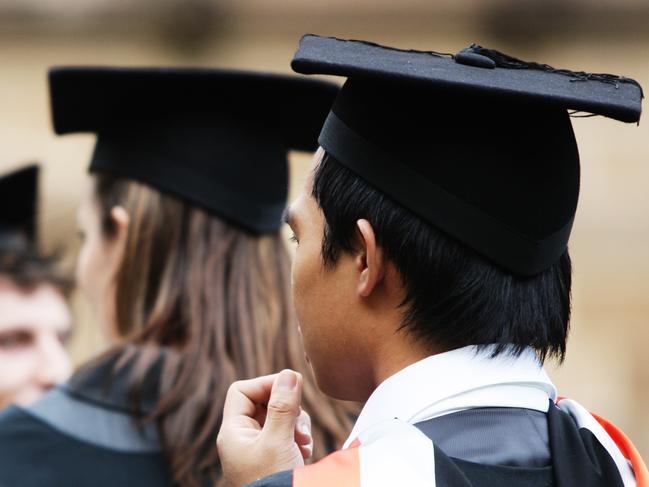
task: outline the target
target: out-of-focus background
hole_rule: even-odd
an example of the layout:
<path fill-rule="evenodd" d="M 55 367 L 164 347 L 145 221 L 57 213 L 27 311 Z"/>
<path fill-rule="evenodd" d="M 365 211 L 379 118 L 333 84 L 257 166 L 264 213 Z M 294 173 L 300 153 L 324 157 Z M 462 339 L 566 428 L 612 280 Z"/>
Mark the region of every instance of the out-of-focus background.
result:
<path fill-rule="evenodd" d="M 579 70 L 620 74 L 632 77 L 649 89 L 649 2 L 641 0 L 356 0 L 0 0 L 0 173 L 32 160 L 44 164 L 43 196 L 40 202 L 41 244 L 45 250 L 66 249 L 72 264 L 76 246 L 75 207 L 84 190 L 85 169 L 93 144 L 93 136 L 79 135 L 56 138 L 51 131 L 46 82 L 47 66 L 66 64 L 120 65 L 189 65 L 234 67 L 290 72 L 289 63 L 300 36 L 306 32 L 349 38 L 364 39 L 395 46 L 453 53 L 473 42 L 504 51 L 521 58 Z M 575 272 L 573 329 L 566 363 L 560 369 L 550 368 L 562 395 L 574 398 L 620 425 L 631 436 L 646 457 L 649 452 L 649 122 L 634 126 L 597 117 L 573 120 L 582 156 L 582 193 L 571 246 Z M 104 342 L 82 297 L 73 298 L 78 330 L 70 348 L 77 364 L 103 348 Z M 304 180 L 309 156 L 292 155 L 292 191 Z"/>

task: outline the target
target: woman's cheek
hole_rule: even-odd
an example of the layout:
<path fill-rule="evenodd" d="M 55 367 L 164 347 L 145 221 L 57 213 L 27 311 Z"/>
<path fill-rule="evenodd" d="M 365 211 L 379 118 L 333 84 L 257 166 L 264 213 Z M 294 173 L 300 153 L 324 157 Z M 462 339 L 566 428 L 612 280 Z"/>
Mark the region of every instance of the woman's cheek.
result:
<path fill-rule="evenodd" d="M 76 274 L 76 280 L 81 290 L 87 294 L 88 293 L 87 284 L 88 286 L 87 271 L 87 243 L 84 243 L 81 248 L 78 255 L 77 259 Z"/>
<path fill-rule="evenodd" d="M 97 252 L 96 243 L 92 239 L 88 239 L 83 245 L 80 251 L 77 264 L 77 280 L 81 290 L 91 302 L 94 307 L 99 305 L 98 301 L 102 295 L 100 288 L 102 284 L 101 274 L 99 271 L 99 261 L 101 254 Z"/>

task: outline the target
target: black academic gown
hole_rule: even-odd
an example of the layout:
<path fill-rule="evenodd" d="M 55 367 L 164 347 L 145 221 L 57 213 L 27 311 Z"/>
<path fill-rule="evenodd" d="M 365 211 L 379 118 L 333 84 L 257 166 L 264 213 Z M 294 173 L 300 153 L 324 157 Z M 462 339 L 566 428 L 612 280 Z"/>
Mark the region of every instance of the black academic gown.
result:
<path fill-rule="evenodd" d="M 416 425 L 434 443 L 435 482 L 430 484 L 438 487 L 498 487 L 509 486 L 532 487 L 623 487 L 622 479 L 613 459 L 590 431 L 579 427 L 568 414 L 551 404 L 550 408 L 542 423 L 529 411 L 516 408 L 480 408 L 439 417 Z M 293 487 L 293 473 L 287 470 L 252 483 L 250 487 Z M 439 445 L 459 456 L 490 462 L 484 463 L 463 459 L 447 454 Z M 517 421 L 521 415 L 533 418 L 527 424 Z M 545 430 L 538 426 L 544 423 Z"/>
<path fill-rule="evenodd" d="M 0 487 L 163 487 L 172 485 L 167 466 L 162 455 L 156 427 L 150 424 L 141 428 L 136 425 L 134 412 L 126 393 L 126 369 L 114 378 L 108 390 L 113 361 L 107 360 L 86 368 L 65 384 L 49 392 L 33 406 L 26 408 L 11 406 L 0 414 Z M 155 381 L 147 381 L 141 406 L 145 411 L 155 394 Z"/>

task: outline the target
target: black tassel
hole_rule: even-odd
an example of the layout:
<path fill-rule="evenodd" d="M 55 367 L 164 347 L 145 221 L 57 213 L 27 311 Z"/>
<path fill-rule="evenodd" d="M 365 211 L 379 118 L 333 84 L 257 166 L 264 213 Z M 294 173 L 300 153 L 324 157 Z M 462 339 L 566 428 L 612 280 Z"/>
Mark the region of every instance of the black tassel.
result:
<path fill-rule="evenodd" d="M 400 52 L 409 53 L 425 54 L 437 57 L 441 57 L 453 59 L 455 55 L 448 53 L 444 53 L 433 51 L 427 51 L 411 49 L 404 49 L 386 46 L 376 43 L 368 41 L 353 39 L 348 40 L 330 36 L 326 38 L 347 42 L 351 42 L 363 44 L 368 46 L 377 47 L 388 50 Z"/>
<path fill-rule="evenodd" d="M 590 73 L 582 71 L 573 71 L 565 69 L 558 69 L 546 64 L 526 61 L 507 55 L 496 50 L 485 48 L 476 44 L 472 44 L 468 49 L 470 51 L 492 59 L 497 65 L 495 66 L 510 69 L 527 69 L 543 71 L 568 76 L 571 78 L 570 82 L 596 81 L 611 84 L 618 88 L 620 83 L 636 85 L 640 90 L 643 99 L 644 97 L 643 90 L 639 83 L 632 79 L 610 74 L 600 73 Z"/>

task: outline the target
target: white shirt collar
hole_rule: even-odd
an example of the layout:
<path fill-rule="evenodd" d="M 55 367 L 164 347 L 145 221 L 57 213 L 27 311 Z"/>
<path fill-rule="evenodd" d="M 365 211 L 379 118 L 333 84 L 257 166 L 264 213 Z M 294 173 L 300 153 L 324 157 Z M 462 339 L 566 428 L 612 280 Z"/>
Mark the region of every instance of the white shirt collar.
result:
<path fill-rule="evenodd" d="M 540 364 L 533 349 L 527 349 L 517 358 L 506 352 L 491 358 L 492 347 L 488 347 L 479 353 L 476 346 L 469 346 L 425 358 L 401 370 L 381 383 L 374 391 L 364 406 L 346 443 L 345 448 L 364 431 L 382 421 L 397 418 L 413 424 L 430 418 L 473 407 L 519 407 L 547 411 L 550 399 L 556 399 L 556 389 Z"/>

